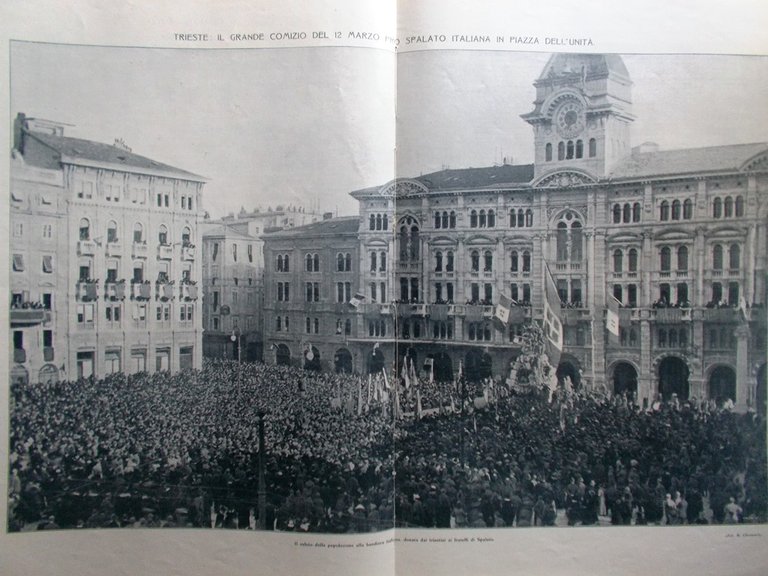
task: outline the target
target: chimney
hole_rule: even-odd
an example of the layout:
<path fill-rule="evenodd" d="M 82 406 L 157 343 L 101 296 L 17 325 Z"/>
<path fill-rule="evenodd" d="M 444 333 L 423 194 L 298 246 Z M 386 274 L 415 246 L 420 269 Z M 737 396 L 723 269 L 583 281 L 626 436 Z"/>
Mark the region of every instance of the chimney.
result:
<path fill-rule="evenodd" d="M 329 220 L 333 218 L 333 212 L 327 212 L 323 213 L 323 220 Z"/>
<path fill-rule="evenodd" d="M 14 121 L 13 132 L 13 148 L 17 150 L 23 154 L 23 131 L 25 127 L 26 121 L 26 117 L 24 113 L 20 111 Z"/>

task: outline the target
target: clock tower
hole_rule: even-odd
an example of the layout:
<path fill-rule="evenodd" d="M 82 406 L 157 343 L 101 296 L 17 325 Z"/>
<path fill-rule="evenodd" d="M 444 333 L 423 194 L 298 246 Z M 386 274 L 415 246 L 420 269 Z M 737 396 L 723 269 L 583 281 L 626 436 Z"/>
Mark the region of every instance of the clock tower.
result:
<path fill-rule="evenodd" d="M 555 54 L 550 59 L 536 83 L 536 98 L 533 111 L 521 117 L 533 126 L 535 138 L 535 179 L 558 172 L 577 171 L 598 179 L 608 174 L 617 161 L 629 154 L 631 149 L 630 126 L 634 118 L 631 111 L 631 80 L 622 59 L 617 55 L 579 54 Z"/>

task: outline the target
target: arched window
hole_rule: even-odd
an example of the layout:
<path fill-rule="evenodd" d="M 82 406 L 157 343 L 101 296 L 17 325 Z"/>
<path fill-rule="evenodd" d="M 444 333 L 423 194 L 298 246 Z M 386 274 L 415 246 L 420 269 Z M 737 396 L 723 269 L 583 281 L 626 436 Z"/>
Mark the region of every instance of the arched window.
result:
<path fill-rule="evenodd" d="M 374 273 L 377 269 L 377 254 L 375 251 L 371 251 L 370 254 L 370 271 Z"/>
<path fill-rule="evenodd" d="M 613 213 L 613 223 L 616 224 L 621 223 L 622 211 L 621 207 L 618 203 L 613 206 L 612 215 Z"/>
<path fill-rule="evenodd" d="M 671 220 L 680 220 L 681 216 L 681 204 L 679 200 L 674 200 L 672 203 Z"/>
<path fill-rule="evenodd" d="M 618 249 L 613 252 L 613 268 L 615 273 L 619 273 L 623 272 L 623 252 Z"/>
<path fill-rule="evenodd" d="M 386 251 L 380 251 L 379 256 L 379 271 L 383 272 L 386 271 L 387 267 L 387 255 Z"/>
<path fill-rule="evenodd" d="M 469 323 L 468 334 L 469 340 L 475 340 L 475 323 Z"/>
<path fill-rule="evenodd" d="M 557 226 L 556 243 L 557 261 L 563 262 L 568 260 L 568 233 L 567 224 L 564 222 L 559 222 Z"/>
<path fill-rule="evenodd" d="M 569 140 L 567 143 L 566 155 L 566 159 L 573 159 L 574 157 L 574 142 Z"/>
<path fill-rule="evenodd" d="M 589 141 L 589 157 L 592 158 L 596 156 L 597 148 L 597 146 L 596 139 L 592 138 Z"/>
<path fill-rule="evenodd" d="M 493 268 L 493 255 L 491 251 L 484 251 L 484 272 L 491 272 Z"/>
<path fill-rule="evenodd" d="M 159 228 L 158 239 L 159 244 L 162 245 L 167 245 L 168 243 L 168 231 L 166 226 L 162 224 Z"/>
<path fill-rule="evenodd" d="M 677 250 L 677 271 L 688 271 L 688 248 L 685 246 L 680 246 Z"/>
<path fill-rule="evenodd" d="M 382 229 L 386 231 L 387 230 L 389 229 L 388 222 L 388 217 L 385 213 L 382 218 Z"/>
<path fill-rule="evenodd" d="M 640 220 L 641 208 L 640 203 L 635 203 L 633 204 L 632 213 L 632 221 L 635 222 L 639 222 Z"/>
<path fill-rule="evenodd" d="M 441 226 L 441 216 L 439 212 L 436 212 L 434 216 L 434 228 L 439 229 Z"/>
<path fill-rule="evenodd" d="M 320 269 L 319 259 L 319 255 L 318 254 L 314 254 L 313 259 L 313 271 L 318 272 Z"/>
<path fill-rule="evenodd" d="M 724 203 L 724 217 L 727 218 L 733 217 L 733 200 L 731 196 L 726 196 Z"/>
<path fill-rule="evenodd" d="M 442 214 L 441 221 L 441 227 L 445 229 L 449 227 L 449 217 L 448 212 L 444 211 Z"/>
<path fill-rule="evenodd" d="M 276 265 L 276 271 L 282 272 L 283 270 L 283 258 L 282 254 L 277 256 Z"/>
<path fill-rule="evenodd" d="M 558 160 L 561 161 L 565 159 L 565 143 L 561 141 L 561 142 L 558 143 Z"/>
<path fill-rule="evenodd" d="M 237 244 L 233 244 L 232 246 L 232 250 L 233 260 L 234 261 L 236 262 L 238 257 L 238 246 Z"/>
<path fill-rule="evenodd" d="M 305 259 L 305 269 L 308 273 L 313 271 L 313 267 L 312 254 L 307 253 Z"/>
<path fill-rule="evenodd" d="M 661 202 L 660 207 L 660 219 L 661 221 L 665 221 L 669 220 L 669 205 L 668 201 L 665 200 Z"/>
<path fill-rule="evenodd" d="M 107 226 L 107 243 L 114 243 L 118 241 L 118 235 L 117 224 L 114 220 L 110 220 Z"/>
<path fill-rule="evenodd" d="M 454 270 L 454 255 L 453 251 L 448 251 L 446 257 L 446 272 L 453 272 Z"/>
<path fill-rule="evenodd" d="M 382 215 L 377 213 L 376 218 L 376 230 L 384 230 L 383 226 Z"/>
<path fill-rule="evenodd" d="M 666 330 L 662 329 L 658 329 L 658 346 L 661 347 L 666 347 L 667 345 L 667 334 Z"/>
<path fill-rule="evenodd" d="M 79 240 L 90 240 L 90 224 L 88 219 L 82 218 L 79 225 Z"/>
<path fill-rule="evenodd" d="M 376 219 L 375 215 L 371 214 L 369 220 L 369 230 L 375 230 L 376 223 Z"/>
<path fill-rule="evenodd" d="M 133 231 L 133 242 L 138 243 L 143 243 L 143 227 L 141 223 L 138 222 L 134 224 Z"/>
<path fill-rule="evenodd" d="M 623 222 L 628 224 L 631 220 L 631 207 L 629 203 L 625 203 L 623 207 Z"/>
<path fill-rule="evenodd" d="M 351 253 L 346 253 L 344 259 L 344 268 L 346 272 L 350 272 L 352 267 Z"/>
<path fill-rule="evenodd" d="M 491 228 L 495 227 L 495 211 L 491 208 L 488 212 L 487 217 L 487 225 L 490 229 Z"/>
<path fill-rule="evenodd" d="M 517 267 L 519 266 L 518 253 L 517 251 L 512 251 L 510 261 L 511 259 L 511 269 L 510 267 L 511 272 L 518 272 L 519 268 Z"/>
<path fill-rule="evenodd" d="M 693 203 L 691 199 L 686 199 L 683 203 L 683 219 L 688 220 L 692 219 Z"/>
<path fill-rule="evenodd" d="M 182 231 L 182 246 L 186 247 L 190 246 L 192 242 L 191 239 L 191 230 L 189 227 L 185 226 Z"/>
<path fill-rule="evenodd" d="M 551 161 L 552 159 L 552 151 L 553 153 L 552 145 L 551 143 L 547 143 L 545 147 L 545 161 Z"/>
<path fill-rule="evenodd" d="M 479 220 L 478 224 L 480 228 L 485 228 L 487 225 L 486 211 L 482 208 L 479 212 Z"/>
<path fill-rule="evenodd" d="M 722 216 L 722 200 L 718 197 L 716 197 L 713 202 L 713 217 L 716 218 L 721 218 Z"/>
<path fill-rule="evenodd" d="M 523 272 L 531 272 L 531 257 L 530 252 L 524 250 L 523 255 Z"/>
<path fill-rule="evenodd" d="M 583 141 L 579 139 L 579 140 L 576 141 L 576 158 L 579 159 L 583 157 Z"/>
<path fill-rule="evenodd" d="M 633 248 L 629 250 L 628 257 L 628 268 L 629 272 L 637 272 L 638 256 L 638 251 Z"/>
<path fill-rule="evenodd" d="M 290 255 L 286 254 L 283 259 L 283 271 L 285 272 L 289 272 L 290 270 L 289 260 L 289 256 Z"/>
<path fill-rule="evenodd" d="M 470 227 L 475 229 L 478 225 L 478 216 L 477 211 L 473 209 L 470 214 Z"/>
<path fill-rule="evenodd" d="M 531 209 L 527 209 L 525 215 L 526 223 L 526 227 L 532 227 L 533 225 L 533 212 Z"/>
<path fill-rule="evenodd" d="M 456 227 L 456 215 L 455 211 L 451 211 L 449 215 L 449 227 L 452 229 Z"/>
<path fill-rule="evenodd" d="M 740 246 L 737 244 L 731 244 L 729 248 L 729 270 L 738 270 L 740 267 Z"/>
<path fill-rule="evenodd" d="M 723 270 L 723 247 L 719 244 L 715 244 L 713 247 L 713 257 L 712 261 L 714 270 Z"/>
<path fill-rule="evenodd" d="M 517 216 L 517 227 L 520 228 L 524 227 L 525 223 L 525 214 L 523 210 L 524 209 L 518 209 Z"/>
<path fill-rule="evenodd" d="M 516 227 L 517 220 L 516 215 L 516 210 L 511 208 L 510 213 L 509 224 L 512 228 Z"/>
<path fill-rule="evenodd" d="M 682 348 L 686 348 L 688 344 L 688 338 L 687 331 L 685 328 L 681 328 L 679 332 L 679 346 Z"/>
<path fill-rule="evenodd" d="M 660 253 L 660 270 L 663 272 L 670 271 L 671 267 L 671 249 L 666 246 L 661 248 Z"/>
<path fill-rule="evenodd" d="M 277 316 L 276 319 L 276 331 L 278 331 L 278 332 L 282 330 L 282 318 L 281 316 Z"/>
<path fill-rule="evenodd" d="M 337 271 L 339 272 L 343 272 L 344 270 L 344 256 L 342 253 L 338 253 L 337 256 Z"/>
<path fill-rule="evenodd" d="M 439 251 L 435 253 L 435 271 L 437 272 L 441 272 L 443 268 L 443 255 L 441 251 Z"/>
<path fill-rule="evenodd" d="M 477 250 L 473 250 L 470 255 L 471 259 L 471 271 L 474 272 L 478 272 L 479 270 L 479 253 Z"/>
<path fill-rule="evenodd" d="M 678 341 L 678 333 L 676 329 L 673 328 L 669 330 L 668 335 L 668 339 L 669 347 L 673 347 L 671 348 L 677 347 Z"/>
<path fill-rule="evenodd" d="M 735 217 L 744 217 L 744 201 L 743 196 L 740 195 L 735 198 Z"/>

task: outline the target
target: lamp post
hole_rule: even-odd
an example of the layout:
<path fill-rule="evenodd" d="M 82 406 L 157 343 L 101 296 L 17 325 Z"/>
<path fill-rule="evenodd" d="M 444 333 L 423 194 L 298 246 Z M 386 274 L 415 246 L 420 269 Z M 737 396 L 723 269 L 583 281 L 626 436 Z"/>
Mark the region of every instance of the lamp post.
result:
<path fill-rule="evenodd" d="M 241 382 L 241 333 L 239 327 L 235 327 L 232 333 L 230 338 L 233 344 L 237 346 L 238 372 L 238 386 Z"/>

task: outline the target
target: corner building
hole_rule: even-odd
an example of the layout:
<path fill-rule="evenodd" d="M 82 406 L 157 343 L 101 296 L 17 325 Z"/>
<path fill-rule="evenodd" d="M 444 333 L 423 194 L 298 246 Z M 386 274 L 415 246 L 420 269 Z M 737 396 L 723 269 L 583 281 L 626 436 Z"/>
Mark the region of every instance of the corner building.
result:
<path fill-rule="evenodd" d="M 543 265 L 549 264 L 563 306 L 564 348 L 557 374 L 583 386 L 615 392 L 635 391 L 639 402 L 650 402 L 657 396 L 734 401 L 738 409 L 766 409 L 766 260 L 768 252 L 768 143 L 758 143 L 663 151 L 650 142 L 632 148 L 630 137 L 633 120 L 630 76 L 620 56 L 554 54 L 535 83 L 534 109 L 521 117 L 534 129 L 535 164 L 447 170 L 351 192 L 360 204 L 358 231 L 360 266 L 356 278 L 367 299 L 355 311 L 357 331 L 348 343 L 360 373 L 382 364 L 391 367 L 407 354 L 419 368 L 431 357 L 437 379 L 450 380 L 461 362 L 468 377 L 507 376 L 511 362 L 521 352 L 514 339 L 524 324 L 541 318 L 543 310 Z M 606 303 L 611 296 L 622 302 L 619 337 L 611 336 L 605 328 Z M 502 293 L 519 303 L 507 327 L 493 320 L 494 306 Z M 273 283 L 270 241 L 265 244 L 265 281 Z"/>
<path fill-rule="evenodd" d="M 199 289 L 201 268 L 196 246 L 204 178 L 135 154 L 119 140 L 111 145 L 65 136 L 63 124 L 18 115 L 14 124 L 14 146 L 11 163 L 11 221 L 10 322 L 12 352 L 10 374 L 13 381 L 36 383 L 110 374 L 200 368 L 202 364 L 202 321 Z"/>

